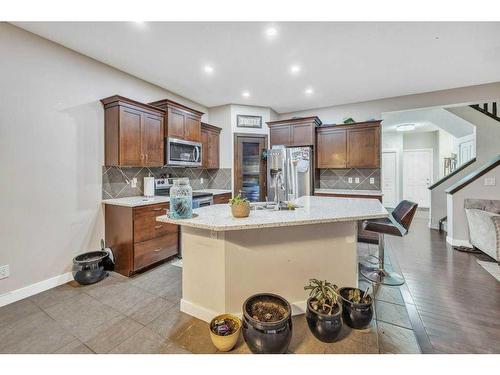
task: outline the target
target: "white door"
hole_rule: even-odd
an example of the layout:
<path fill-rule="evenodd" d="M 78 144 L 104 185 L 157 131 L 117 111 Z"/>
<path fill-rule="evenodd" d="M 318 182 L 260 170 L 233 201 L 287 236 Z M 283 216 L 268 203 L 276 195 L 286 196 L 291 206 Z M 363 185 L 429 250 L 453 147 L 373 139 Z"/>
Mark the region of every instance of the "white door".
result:
<path fill-rule="evenodd" d="M 465 163 L 473 158 L 473 152 L 474 142 L 475 141 L 471 140 L 469 141 L 463 142 L 459 144 L 459 160 L 458 164 L 459 166 Z"/>
<path fill-rule="evenodd" d="M 403 167 L 403 199 L 409 200 L 418 203 L 419 207 L 428 208 L 430 207 L 430 192 L 428 188 L 432 183 L 432 150 L 404 150 Z"/>
<path fill-rule="evenodd" d="M 385 207 L 389 207 L 393 208 L 397 206 L 398 202 L 397 181 L 397 153 L 394 151 L 383 151 L 382 156 L 382 160 L 381 181 L 383 197 L 383 204 Z"/>

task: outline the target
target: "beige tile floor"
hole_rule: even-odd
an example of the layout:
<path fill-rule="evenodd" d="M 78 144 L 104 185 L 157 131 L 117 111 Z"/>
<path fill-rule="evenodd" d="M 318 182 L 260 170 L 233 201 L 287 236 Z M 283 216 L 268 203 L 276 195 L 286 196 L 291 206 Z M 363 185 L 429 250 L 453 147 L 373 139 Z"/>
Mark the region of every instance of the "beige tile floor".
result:
<path fill-rule="evenodd" d="M 208 324 L 179 311 L 179 303 L 181 295 L 181 269 L 167 263 L 133 278 L 127 278 L 114 273 L 100 283 L 89 286 L 80 286 L 72 282 L 20 301 L 0 308 L 0 353 L 73 353 L 77 354 L 104 353 L 218 353 L 212 344 L 208 332 Z M 337 342 L 326 344 L 319 341 L 310 333 L 304 315 L 293 316 L 293 333 L 289 353 L 420 353 L 419 348 L 410 323 L 399 288 L 379 287 L 375 292 L 376 303 L 375 308 L 376 316 L 370 328 L 365 330 L 353 330 L 344 325 L 341 337 Z M 241 336 L 236 346 L 230 353 L 251 353 Z M 360 255 L 376 251 L 375 247 L 360 243 L 359 249 Z"/>

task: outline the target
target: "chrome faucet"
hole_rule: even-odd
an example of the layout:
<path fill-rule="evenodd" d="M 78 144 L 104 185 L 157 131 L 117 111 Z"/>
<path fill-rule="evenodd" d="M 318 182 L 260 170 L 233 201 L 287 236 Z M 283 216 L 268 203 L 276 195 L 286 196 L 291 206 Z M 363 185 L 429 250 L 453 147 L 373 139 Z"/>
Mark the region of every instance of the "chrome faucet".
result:
<path fill-rule="evenodd" d="M 283 191 L 285 191 L 286 190 L 283 183 L 283 173 L 281 170 L 276 173 L 275 180 L 274 188 L 275 192 L 275 199 L 276 207 L 275 209 L 279 210 L 281 206 L 281 201 L 279 196 L 279 192 L 278 188 Z"/>

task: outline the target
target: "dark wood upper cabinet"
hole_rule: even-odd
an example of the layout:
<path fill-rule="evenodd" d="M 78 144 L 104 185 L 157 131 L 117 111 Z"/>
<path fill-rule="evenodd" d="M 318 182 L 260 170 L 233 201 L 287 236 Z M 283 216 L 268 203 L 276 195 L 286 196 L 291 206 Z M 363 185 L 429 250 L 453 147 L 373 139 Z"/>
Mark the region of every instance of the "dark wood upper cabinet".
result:
<path fill-rule="evenodd" d="M 346 125 L 326 125 L 317 129 L 317 168 L 380 168 L 380 143 L 381 139 L 380 134 L 380 121 L 370 121 L 368 122 L 358 123 Z"/>
<path fill-rule="evenodd" d="M 154 107 L 119 96 L 113 96 L 102 100 L 105 112 L 105 166 L 164 166 L 164 111 Z"/>
<path fill-rule="evenodd" d="M 317 134 L 317 168 L 340 168 L 338 169 L 346 168 L 347 162 L 347 155 L 346 130 L 337 130 L 330 128 L 319 128 Z"/>
<path fill-rule="evenodd" d="M 319 118 L 314 116 L 314 117 L 297 118 L 291 119 L 267 122 L 270 129 L 270 143 L 271 147 L 274 145 L 297 146 L 314 146 L 316 138 L 315 136 L 316 128 L 322 124 Z"/>
<path fill-rule="evenodd" d="M 285 125 L 281 126 L 276 126 L 270 127 L 270 138 L 271 146 L 274 145 L 289 145 L 291 142 L 291 138 L 290 136 L 291 130 L 289 125 Z"/>
<path fill-rule="evenodd" d="M 347 168 L 380 168 L 380 126 L 369 126 L 362 128 L 352 128 L 347 130 Z"/>
<path fill-rule="evenodd" d="M 152 106 L 157 107 L 165 111 L 165 137 L 169 137 L 196 142 L 201 142 L 201 119 L 203 112 L 198 111 L 168 99 L 164 99 L 156 102 L 148 103 Z"/>
<path fill-rule="evenodd" d="M 201 132 L 202 154 L 202 167 L 208 169 L 218 169 L 220 164 L 220 133 L 222 129 L 218 127 L 205 123 L 201 123 Z"/>

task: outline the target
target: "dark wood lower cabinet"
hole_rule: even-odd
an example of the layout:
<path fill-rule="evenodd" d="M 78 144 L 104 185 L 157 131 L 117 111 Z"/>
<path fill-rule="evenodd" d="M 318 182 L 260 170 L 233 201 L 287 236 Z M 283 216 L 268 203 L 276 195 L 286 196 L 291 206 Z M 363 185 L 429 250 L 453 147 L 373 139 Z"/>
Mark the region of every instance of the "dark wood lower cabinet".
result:
<path fill-rule="evenodd" d="M 226 194 L 222 194 L 214 195 L 213 200 L 214 204 L 227 204 L 232 197 L 232 194 L 230 193 L 224 193 Z"/>
<path fill-rule="evenodd" d="M 156 217 L 164 215 L 169 207 L 168 203 L 157 204 L 137 207 L 127 207 L 112 205 L 105 205 L 105 238 L 106 246 L 111 248 L 115 257 L 115 271 L 126 276 L 130 276 L 134 273 L 177 254 L 179 250 L 179 234 L 178 226 L 172 224 L 156 222 Z"/>
<path fill-rule="evenodd" d="M 362 221 L 358 221 L 358 242 L 365 242 L 369 243 L 378 244 L 378 234 L 374 232 L 364 230 L 362 226 Z M 373 199 L 377 199 L 382 203 L 382 196 L 378 195 L 363 195 L 349 194 L 351 195 L 328 193 L 314 193 L 315 196 L 335 197 L 346 198 L 354 198 Z"/>

